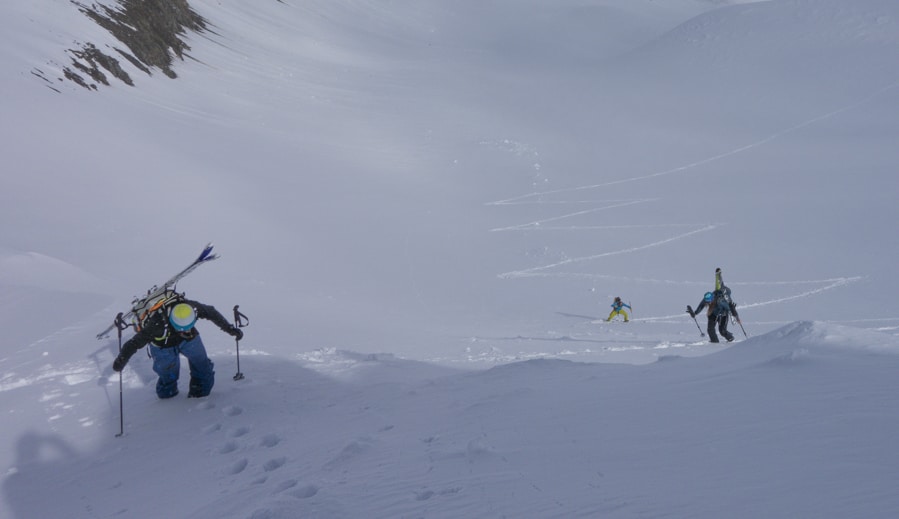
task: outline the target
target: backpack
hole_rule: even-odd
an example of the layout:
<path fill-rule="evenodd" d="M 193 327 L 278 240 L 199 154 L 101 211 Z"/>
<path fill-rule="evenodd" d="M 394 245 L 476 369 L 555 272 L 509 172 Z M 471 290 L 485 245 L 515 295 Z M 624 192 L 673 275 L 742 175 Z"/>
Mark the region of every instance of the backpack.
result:
<path fill-rule="evenodd" d="M 162 290 L 153 290 L 146 296 L 140 299 L 136 298 L 132 301 L 131 318 L 131 323 L 137 333 L 145 326 L 152 317 L 160 313 L 166 314 L 168 308 L 184 300 L 184 293 L 179 293 L 172 289 L 166 288 Z"/>
<path fill-rule="evenodd" d="M 731 311 L 730 306 L 731 302 L 729 297 L 730 291 L 726 286 L 724 289 L 715 291 L 715 300 L 714 298 L 715 312 L 719 315 L 726 315 Z"/>

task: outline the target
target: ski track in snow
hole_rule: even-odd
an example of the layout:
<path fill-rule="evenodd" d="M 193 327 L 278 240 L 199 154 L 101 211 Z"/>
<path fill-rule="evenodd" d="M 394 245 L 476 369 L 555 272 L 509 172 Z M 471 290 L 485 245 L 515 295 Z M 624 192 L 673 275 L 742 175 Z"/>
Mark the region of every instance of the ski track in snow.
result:
<path fill-rule="evenodd" d="M 863 105 L 884 94 L 899 87 L 899 82 L 894 82 L 854 102 L 773 133 L 765 137 L 748 144 L 690 163 L 665 170 L 645 175 L 616 180 L 598 184 L 531 193 L 508 199 L 486 203 L 486 205 L 509 205 L 542 196 L 589 190 L 645 180 L 682 172 L 742 153 L 764 145 L 768 143 L 817 123 L 834 117 Z"/>
<path fill-rule="evenodd" d="M 854 102 L 780 130 L 753 142 L 693 162 L 650 174 L 583 186 L 536 192 L 511 198 L 489 202 L 485 206 L 550 205 L 572 205 L 594 204 L 595 207 L 516 225 L 494 228 L 489 232 L 540 231 L 590 231 L 614 229 L 639 228 L 691 227 L 689 231 L 671 235 L 663 239 L 637 246 L 571 258 L 549 264 L 497 274 L 500 279 L 541 277 L 608 279 L 612 277 L 606 274 L 584 272 L 576 273 L 552 271 L 563 266 L 637 252 L 661 246 L 702 233 L 713 231 L 726 223 L 668 223 L 622 226 L 571 226 L 549 225 L 571 218 L 634 205 L 654 202 L 659 199 L 587 200 L 566 200 L 544 201 L 540 197 L 571 193 L 576 193 L 652 179 L 683 172 L 749 151 L 815 124 L 856 108 L 886 93 L 899 87 L 899 81 L 888 85 Z M 774 299 L 741 305 L 744 309 L 782 303 L 811 296 L 859 281 L 863 276 L 849 276 L 829 279 L 785 281 L 765 281 L 742 283 L 747 285 L 820 285 L 813 289 Z M 644 321 L 659 321 L 683 316 L 679 314 L 633 319 Z M 682 283 L 697 284 L 699 283 L 656 279 L 655 282 L 669 284 Z M 618 277 L 618 279 L 635 281 L 634 279 Z"/>
<path fill-rule="evenodd" d="M 543 271 L 570 264 L 590 261 L 612 256 L 636 252 L 647 249 L 660 246 L 699 233 L 710 231 L 718 227 L 720 225 L 710 224 L 694 230 L 643 245 L 619 250 L 605 252 L 592 255 L 566 259 L 555 263 L 517 271 L 507 272 L 499 275 L 500 278 L 506 279 L 511 278 L 544 276 L 547 277 L 568 277 L 572 274 L 564 273 L 544 273 Z M 584 275 L 575 273 L 573 277 L 581 277 Z"/>

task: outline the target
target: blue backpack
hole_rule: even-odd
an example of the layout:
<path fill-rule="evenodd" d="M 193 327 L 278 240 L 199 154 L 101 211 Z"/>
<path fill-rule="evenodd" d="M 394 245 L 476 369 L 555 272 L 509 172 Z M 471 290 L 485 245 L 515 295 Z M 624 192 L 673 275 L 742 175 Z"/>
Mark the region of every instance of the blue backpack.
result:
<path fill-rule="evenodd" d="M 714 294 L 715 298 L 714 302 L 715 308 L 715 312 L 720 315 L 727 315 L 730 311 L 730 289 L 724 286 L 721 290 L 716 290 Z"/>

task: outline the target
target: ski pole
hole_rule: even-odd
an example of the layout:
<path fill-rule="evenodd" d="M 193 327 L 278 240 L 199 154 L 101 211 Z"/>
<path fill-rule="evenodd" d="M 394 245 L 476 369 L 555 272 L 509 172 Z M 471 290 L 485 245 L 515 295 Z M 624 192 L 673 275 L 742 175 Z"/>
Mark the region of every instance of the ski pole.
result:
<path fill-rule="evenodd" d="M 119 312 L 114 321 L 114 325 L 118 331 L 118 348 L 119 354 L 121 354 L 122 348 L 122 331 L 128 328 L 128 324 L 123 320 L 123 313 Z M 120 432 L 114 436 L 118 437 L 123 436 L 124 432 L 123 409 L 123 376 L 122 371 L 119 371 L 119 382 L 120 410 Z"/>
<path fill-rule="evenodd" d="M 242 328 L 249 325 L 249 321 L 246 315 L 245 315 L 238 311 L 239 305 L 235 305 L 233 309 L 235 325 L 238 328 Z M 236 341 L 237 370 L 236 374 L 233 376 L 233 380 L 236 381 L 244 379 L 244 374 L 240 371 L 239 350 L 239 343 L 240 339 L 236 338 L 235 343 Z"/>
<path fill-rule="evenodd" d="M 690 305 L 687 305 L 687 313 L 690 314 L 694 321 L 702 337 L 705 337 L 705 333 L 702 330 L 698 323 L 698 322 L 695 317 L 695 314 Z"/>
<path fill-rule="evenodd" d="M 741 326 L 740 327 L 744 334 L 744 337 L 748 338 L 748 335 L 745 330 L 740 319 L 737 319 L 737 323 Z"/>

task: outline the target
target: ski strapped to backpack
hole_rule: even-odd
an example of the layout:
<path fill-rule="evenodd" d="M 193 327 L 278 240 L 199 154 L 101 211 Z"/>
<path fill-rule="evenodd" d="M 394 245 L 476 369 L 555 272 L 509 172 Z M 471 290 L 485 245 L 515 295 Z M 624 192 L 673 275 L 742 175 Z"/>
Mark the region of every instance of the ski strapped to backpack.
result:
<path fill-rule="evenodd" d="M 213 244 L 209 243 L 191 264 L 168 280 L 161 286 L 155 286 L 148 290 L 146 296 L 133 299 L 131 310 L 123 316 L 123 320 L 128 321 L 138 331 L 148 317 L 155 312 L 159 311 L 167 304 L 178 298 L 183 298 L 183 294 L 178 294 L 174 289 L 178 281 L 190 273 L 200 265 L 216 259 L 218 255 L 212 253 Z M 96 336 L 100 340 L 107 338 L 116 325 L 115 322 Z"/>
<path fill-rule="evenodd" d="M 736 305 L 731 296 L 731 290 L 724 284 L 722 272 L 720 268 L 716 268 L 715 273 L 715 289 L 721 293 L 724 299 L 729 305 L 731 304 Z M 748 338 L 748 335 L 744 328 L 741 320 L 731 315 L 731 320 L 739 324 L 744 336 Z"/>
<path fill-rule="evenodd" d="M 715 273 L 715 291 L 719 292 L 723 295 L 724 299 L 728 304 L 732 302 L 731 294 L 731 290 L 724 284 L 722 272 L 720 268 L 716 268 Z"/>

